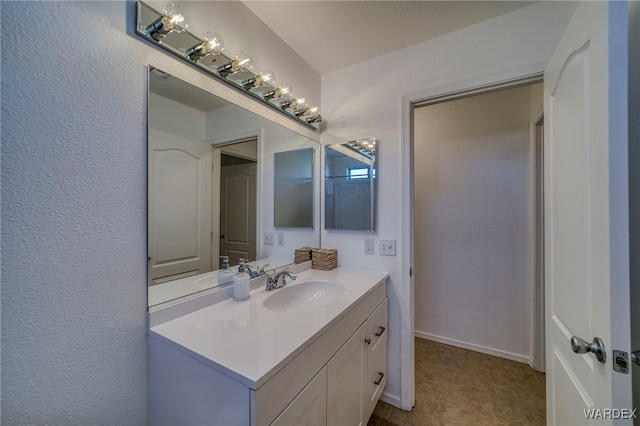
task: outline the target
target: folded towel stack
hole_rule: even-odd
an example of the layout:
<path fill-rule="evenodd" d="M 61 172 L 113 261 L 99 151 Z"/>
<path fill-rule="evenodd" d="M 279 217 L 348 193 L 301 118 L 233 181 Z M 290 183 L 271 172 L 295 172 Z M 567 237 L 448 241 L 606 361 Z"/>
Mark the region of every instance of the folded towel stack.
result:
<path fill-rule="evenodd" d="M 297 249 L 295 249 L 294 260 L 296 264 L 305 262 L 311 260 L 312 250 L 314 250 L 310 247 L 305 246 Z"/>
<path fill-rule="evenodd" d="M 325 270 L 329 270 L 334 269 L 337 265 L 337 249 L 312 249 L 312 268 L 316 269 Z"/>

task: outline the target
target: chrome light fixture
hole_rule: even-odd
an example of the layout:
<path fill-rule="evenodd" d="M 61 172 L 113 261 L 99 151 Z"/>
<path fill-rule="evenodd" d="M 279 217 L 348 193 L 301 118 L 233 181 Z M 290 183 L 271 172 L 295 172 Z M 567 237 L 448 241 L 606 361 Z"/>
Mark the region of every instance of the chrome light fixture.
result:
<path fill-rule="evenodd" d="M 309 124 L 314 123 L 318 123 L 322 122 L 322 118 L 319 112 L 319 111 L 315 114 L 301 117 Z"/>
<path fill-rule="evenodd" d="M 221 36 L 216 31 L 209 31 L 204 35 L 202 42 L 193 46 L 186 51 L 187 57 L 192 60 L 198 60 L 210 54 L 216 54 L 221 53 L 224 49 L 224 42 Z"/>
<path fill-rule="evenodd" d="M 167 3 L 160 12 L 139 0 L 137 0 L 137 22 L 136 33 L 148 41 L 188 62 L 213 78 L 217 78 L 243 92 L 252 96 L 256 100 L 264 103 L 316 131 L 320 127 L 314 123 L 320 123 L 322 119 L 317 108 L 308 107 L 305 95 L 293 96 L 292 87 L 285 83 L 276 85 L 273 71 L 267 68 L 254 75 L 252 69 L 252 59 L 246 52 L 240 52 L 234 57 L 223 52 L 225 43 L 219 33 L 210 30 L 201 38 L 188 31 L 186 17 L 174 3 Z M 178 36 L 165 36 L 174 33 L 185 33 Z"/>
<path fill-rule="evenodd" d="M 248 90 L 248 89 L 257 87 L 265 85 L 273 85 L 275 77 L 274 73 L 269 69 L 265 69 L 253 77 L 242 82 L 241 83 L 244 89 Z"/>
<path fill-rule="evenodd" d="M 165 5 L 162 11 L 162 15 L 149 25 L 146 28 L 146 32 L 147 36 L 152 37 L 154 40 L 159 41 L 168 34 L 173 31 L 179 33 L 187 30 L 188 25 L 186 20 L 179 7 L 172 3 Z"/>
<path fill-rule="evenodd" d="M 269 100 L 281 98 L 288 98 L 292 93 L 292 87 L 287 84 L 283 82 L 279 86 L 268 92 L 262 95 L 265 100 Z"/>
<path fill-rule="evenodd" d="M 252 62 L 251 57 L 245 51 L 238 53 L 234 59 L 226 64 L 221 66 L 216 69 L 216 72 L 222 77 L 226 77 L 230 75 L 234 74 L 244 69 L 248 71 L 252 70 Z"/>
<path fill-rule="evenodd" d="M 306 96 L 301 94 L 294 97 L 292 96 L 288 99 L 283 102 L 281 102 L 279 106 L 283 109 L 291 109 L 293 113 L 299 108 L 303 108 L 306 104 Z"/>

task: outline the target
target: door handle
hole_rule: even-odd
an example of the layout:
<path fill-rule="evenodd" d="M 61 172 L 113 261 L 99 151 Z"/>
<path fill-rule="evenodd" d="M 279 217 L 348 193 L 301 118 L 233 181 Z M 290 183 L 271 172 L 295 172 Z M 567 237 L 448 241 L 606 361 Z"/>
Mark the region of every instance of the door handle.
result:
<path fill-rule="evenodd" d="M 631 361 L 637 365 L 640 366 L 640 349 L 639 351 L 635 351 L 631 352 Z"/>
<path fill-rule="evenodd" d="M 379 329 L 380 330 L 376 333 L 375 334 L 376 337 L 381 337 L 384 332 L 387 329 L 384 327 L 380 326 Z"/>
<path fill-rule="evenodd" d="M 574 335 L 571 339 L 571 348 L 574 352 L 579 354 L 592 353 L 595 355 L 597 360 L 602 363 L 605 363 L 606 357 L 606 349 L 603 341 L 600 337 L 595 337 L 593 343 L 588 343 L 584 340 Z"/>

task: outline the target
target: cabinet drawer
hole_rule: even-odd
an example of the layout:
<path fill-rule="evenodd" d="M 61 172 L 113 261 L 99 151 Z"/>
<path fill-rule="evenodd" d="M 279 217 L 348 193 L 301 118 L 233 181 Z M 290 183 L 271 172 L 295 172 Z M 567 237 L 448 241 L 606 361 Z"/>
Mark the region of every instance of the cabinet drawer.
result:
<path fill-rule="evenodd" d="M 377 353 L 381 351 L 386 351 L 386 346 L 388 331 L 388 300 L 386 297 L 384 300 L 376 309 L 368 319 L 368 338 L 372 341 L 369 345 L 369 357 L 373 356 L 375 358 Z"/>
<path fill-rule="evenodd" d="M 368 365 L 367 380 L 369 391 L 370 401 L 376 401 L 386 384 L 387 380 L 387 358 L 386 350 L 377 352 L 376 356 L 373 358 L 370 356 Z"/>

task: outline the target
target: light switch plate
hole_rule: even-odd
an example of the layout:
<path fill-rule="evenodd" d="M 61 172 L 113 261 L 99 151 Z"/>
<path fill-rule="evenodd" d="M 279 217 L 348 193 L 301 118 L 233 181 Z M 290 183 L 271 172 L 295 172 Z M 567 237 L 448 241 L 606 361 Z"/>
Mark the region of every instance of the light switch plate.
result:
<path fill-rule="evenodd" d="M 267 245 L 274 245 L 275 243 L 275 234 L 272 232 L 265 232 L 264 235 L 264 244 Z"/>
<path fill-rule="evenodd" d="M 278 246 L 284 246 L 285 238 L 284 232 L 278 232 L 277 235 L 277 240 Z"/>
<path fill-rule="evenodd" d="M 381 239 L 379 240 L 380 248 L 380 255 L 395 256 L 396 254 L 396 240 L 394 239 Z"/>

